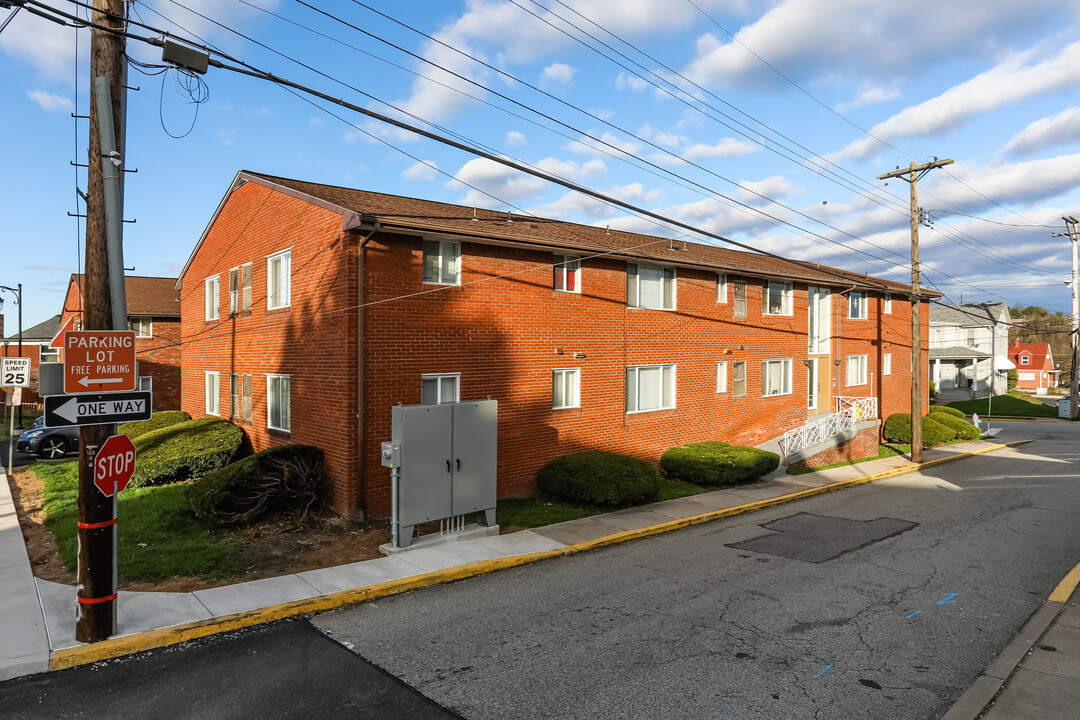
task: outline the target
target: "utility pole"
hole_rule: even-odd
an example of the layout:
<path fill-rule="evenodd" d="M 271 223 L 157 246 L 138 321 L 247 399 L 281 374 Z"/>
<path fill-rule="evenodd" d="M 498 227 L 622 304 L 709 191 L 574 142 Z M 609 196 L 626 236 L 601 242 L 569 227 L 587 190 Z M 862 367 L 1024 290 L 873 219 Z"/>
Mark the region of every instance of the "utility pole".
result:
<path fill-rule="evenodd" d="M 918 230 L 920 214 L 917 202 L 917 183 L 920 178 L 932 169 L 952 164 L 953 160 L 938 160 L 920 165 L 912 161 L 909 169 L 878 175 L 877 179 L 899 178 L 910 183 L 911 245 L 911 331 L 912 339 L 911 362 L 912 381 L 910 411 L 912 444 L 911 454 L 912 462 L 922 463 L 922 371 L 919 251 Z"/>
<path fill-rule="evenodd" d="M 1075 216 L 1063 216 L 1066 226 L 1066 233 L 1054 233 L 1052 237 L 1070 237 L 1072 252 L 1072 274 L 1070 283 L 1072 291 L 1072 329 L 1070 334 L 1071 342 L 1070 406 L 1070 420 L 1077 421 L 1080 417 L 1080 408 L 1078 408 L 1078 370 L 1077 366 L 1078 352 L 1078 341 L 1080 334 L 1080 302 L 1078 302 L 1078 233 L 1078 226 L 1080 222 Z"/>
<path fill-rule="evenodd" d="M 124 148 L 123 138 L 115 129 L 123 127 L 125 46 L 121 35 L 92 28 L 90 68 L 91 86 L 101 77 L 107 80 L 109 107 L 102 107 L 93 89 L 90 94 L 85 270 L 82 292 L 84 330 L 126 329 L 115 326 L 112 312 L 106 196 L 106 184 L 120 176 L 122 168 L 103 155 L 100 118 L 113 118 L 113 148 Z M 79 545 L 77 578 L 76 639 L 81 642 L 98 642 L 116 634 L 116 524 L 115 501 L 99 492 L 94 484 L 94 462 L 100 448 L 113 431 L 110 426 L 85 426 L 80 429 L 78 507 L 78 531 Z M 93 19 L 95 23 L 122 31 L 126 28 L 124 0 L 94 0 Z M 123 285 L 113 291 L 124 292 Z"/>

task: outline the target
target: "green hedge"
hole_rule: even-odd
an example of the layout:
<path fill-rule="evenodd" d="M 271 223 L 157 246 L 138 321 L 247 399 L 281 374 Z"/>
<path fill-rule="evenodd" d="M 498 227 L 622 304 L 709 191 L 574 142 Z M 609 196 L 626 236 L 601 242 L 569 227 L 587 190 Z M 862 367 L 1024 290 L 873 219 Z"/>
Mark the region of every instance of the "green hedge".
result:
<path fill-rule="evenodd" d="M 159 485 L 197 478 L 229 464 L 237 454 L 243 439 L 243 434 L 240 428 L 227 421 L 216 418 L 204 418 L 175 424 L 146 433 L 134 439 L 137 455 L 135 471 L 130 483 L 132 487 Z"/>
<path fill-rule="evenodd" d="M 188 499 L 197 517 L 219 524 L 248 523 L 268 513 L 282 511 L 293 512 L 302 518 L 311 510 L 322 506 L 326 498 L 327 483 L 322 473 L 323 453 L 318 447 L 303 445 L 285 445 L 265 450 L 208 473 L 188 487 Z"/>
<path fill-rule="evenodd" d="M 887 441 L 900 444 L 911 444 L 911 418 L 909 413 L 897 413 L 892 415 L 886 420 L 884 428 L 884 436 Z M 922 417 L 922 444 L 924 448 L 932 447 L 954 439 L 958 433 L 928 417 Z"/>
<path fill-rule="evenodd" d="M 539 471 L 538 480 L 541 491 L 554 498 L 600 506 L 616 506 L 646 502 L 656 497 L 660 487 L 660 477 L 658 471 L 650 464 L 640 459 L 604 451 L 585 451 L 564 456 L 553 461 Z"/>
<path fill-rule="evenodd" d="M 961 411 L 955 408 L 944 406 L 933 406 L 929 408 L 929 414 L 934 414 L 943 413 L 965 421 L 968 417 Z"/>
<path fill-rule="evenodd" d="M 751 482 L 775 470 L 779 465 L 780 459 L 777 454 L 745 446 L 733 446 L 724 442 L 712 441 L 686 444 L 669 449 L 661 458 L 661 467 L 669 477 L 698 485 L 721 486 Z"/>
<path fill-rule="evenodd" d="M 941 424 L 954 431 L 957 437 L 966 440 L 975 440 L 981 438 L 981 431 L 976 427 L 965 419 L 958 418 L 948 413 L 932 413 L 933 420 Z"/>
<path fill-rule="evenodd" d="M 133 440 L 138 437 L 152 431 L 173 425 L 182 422 L 191 421 L 191 416 L 185 411 L 161 411 L 153 413 L 150 420 L 130 422 L 119 426 L 118 433 L 127 435 Z"/>

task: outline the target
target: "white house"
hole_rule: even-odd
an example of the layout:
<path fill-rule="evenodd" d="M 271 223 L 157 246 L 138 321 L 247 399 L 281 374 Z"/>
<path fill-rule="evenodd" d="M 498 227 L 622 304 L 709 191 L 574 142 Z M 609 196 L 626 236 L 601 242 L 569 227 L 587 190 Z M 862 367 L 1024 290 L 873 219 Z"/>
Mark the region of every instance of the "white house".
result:
<path fill-rule="evenodd" d="M 1008 332 L 1011 322 L 1008 306 L 1004 302 L 992 303 L 972 303 L 961 305 L 931 305 L 929 350 L 930 376 L 935 383 L 938 397 L 952 400 L 977 398 L 1003 394 L 1007 391 L 1007 371 L 1016 367 L 1008 358 Z"/>

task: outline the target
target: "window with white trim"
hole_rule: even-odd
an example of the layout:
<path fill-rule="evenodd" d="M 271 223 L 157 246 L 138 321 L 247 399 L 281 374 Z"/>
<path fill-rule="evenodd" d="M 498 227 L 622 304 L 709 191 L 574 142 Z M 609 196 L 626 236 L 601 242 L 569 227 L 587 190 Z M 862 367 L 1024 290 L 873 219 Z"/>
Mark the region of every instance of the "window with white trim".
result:
<path fill-rule="evenodd" d="M 252 308 L 252 263 L 245 263 L 241 268 L 241 312 L 246 313 L 250 313 Z"/>
<path fill-rule="evenodd" d="M 552 375 L 552 409 L 564 409 L 580 407 L 579 394 L 580 370 L 576 368 L 554 369 Z"/>
<path fill-rule="evenodd" d="M 152 392 L 153 378 L 152 376 L 139 376 L 137 381 L 138 383 L 137 390 L 144 392 Z"/>
<path fill-rule="evenodd" d="M 853 355 L 847 356 L 847 368 L 846 386 L 852 386 L 863 385 L 867 383 L 867 355 Z"/>
<path fill-rule="evenodd" d="M 1030 365 L 1030 356 L 1025 355 L 1021 355 L 1019 359 L 1020 359 L 1020 364 L 1023 365 Z"/>
<path fill-rule="evenodd" d="M 675 268 L 638 263 L 627 263 L 627 305 L 631 307 L 674 310 L 676 306 L 676 296 Z"/>
<path fill-rule="evenodd" d="M 291 251 L 287 250 L 268 257 L 268 288 L 267 292 L 268 304 L 268 309 L 276 309 L 289 306 L 291 301 Z"/>
<path fill-rule="evenodd" d="M 556 254 L 554 258 L 553 273 L 553 289 L 559 292 L 580 293 L 580 285 L 581 265 L 580 258 L 573 256 Z"/>
<path fill-rule="evenodd" d="M 1018 380 L 1025 381 L 1035 381 L 1036 377 L 1036 372 L 1019 372 L 1018 375 Z"/>
<path fill-rule="evenodd" d="M 290 375 L 267 375 L 267 416 L 268 428 L 273 429 L 287 431 L 291 430 L 291 404 Z"/>
<path fill-rule="evenodd" d="M 422 375 L 421 392 L 421 404 L 428 405 L 448 404 L 458 402 L 460 389 L 460 372 L 450 374 L 426 374 Z"/>
<path fill-rule="evenodd" d="M 882 357 L 882 375 L 884 376 L 891 375 L 892 356 L 891 353 L 884 353 Z"/>
<path fill-rule="evenodd" d="M 734 281 L 732 289 L 733 291 L 733 316 L 737 318 L 743 318 L 747 317 L 747 284 L 743 281 Z"/>
<path fill-rule="evenodd" d="M 727 303 L 727 277 L 726 273 L 718 273 L 717 290 L 717 303 Z"/>
<path fill-rule="evenodd" d="M 737 361 L 733 363 L 732 393 L 734 398 L 742 398 L 746 396 L 746 363 L 743 361 Z"/>
<path fill-rule="evenodd" d="M 207 371 L 205 374 L 205 412 L 210 415 L 219 415 L 219 383 L 220 377 L 218 372 Z"/>
<path fill-rule="evenodd" d="M 50 347 L 48 344 L 41 344 L 39 347 L 39 363 L 55 362 L 59 362 L 59 349 Z"/>
<path fill-rule="evenodd" d="M 848 319 L 867 319 L 867 293 L 859 291 L 851 291 L 848 300 Z"/>
<path fill-rule="evenodd" d="M 237 373 L 230 373 L 230 387 L 229 420 L 236 420 L 239 418 L 240 406 L 240 375 Z"/>
<path fill-rule="evenodd" d="M 460 245 L 457 241 L 424 239 L 423 243 L 422 276 L 423 283 L 429 284 L 460 285 Z"/>
<path fill-rule="evenodd" d="M 890 293 L 886 293 L 884 297 L 883 308 L 883 314 L 892 314 L 892 297 Z"/>
<path fill-rule="evenodd" d="M 205 280 L 205 318 L 207 321 L 219 319 L 219 279 L 216 275 Z"/>
<path fill-rule="evenodd" d="M 831 314 L 831 292 L 828 288 L 818 287 L 808 287 L 808 351 L 812 354 L 821 354 L 830 352 Z"/>
<path fill-rule="evenodd" d="M 766 281 L 764 285 L 764 292 L 763 313 L 770 315 L 792 315 L 793 301 L 793 286 L 792 282 Z"/>
<path fill-rule="evenodd" d="M 136 338 L 147 338 L 152 337 L 152 317 L 128 317 L 128 330 L 135 332 Z"/>
<path fill-rule="evenodd" d="M 229 270 L 229 315 L 233 316 L 238 313 L 239 305 L 240 281 L 240 268 L 234 268 Z"/>
<path fill-rule="evenodd" d="M 628 366 L 626 373 L 626 412 L 633 413 L 675 408 L 675 365 L 648 365 L 646 366 Z"/>
<path fill-rule="evenodd" d="M 727 393 L 727 361 L 716 362 L 716 393 Z"/>
<path fill-rule="evenodd" d="M 792 361 L 788 359 L 780 359 L 766 360 L 762 362 L 762 397 L 791 394 L 791 373 Z"/>

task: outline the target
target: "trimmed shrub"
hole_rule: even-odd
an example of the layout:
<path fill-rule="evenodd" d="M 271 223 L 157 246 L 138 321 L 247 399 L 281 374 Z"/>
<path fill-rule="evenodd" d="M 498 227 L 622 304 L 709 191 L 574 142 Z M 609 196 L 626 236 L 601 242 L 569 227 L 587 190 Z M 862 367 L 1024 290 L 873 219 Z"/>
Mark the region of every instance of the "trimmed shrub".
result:
<path fill-rule="evenodd" d="M 933 406 L 929 408 L 929 414 L 943 413 L 965 421 L 967 417 L 965 413 L 955 408 L 944 406 Z"/>
<path fill-rule="evenodd" d="M 240 428 L 227 421 L 216 418 L 205 418 L 178 423 L 143 434 L 134 440 L 137 453 L 135 472 L 130 482 L 131 487 L 167 484 L 197 478 L 229 464 L 237 454 L 243 439 L 243 434 Z"/>
<path fill-rule="evenodd" d="M 659 491 L 660 483 L 659 473 L 652 465 L 640 459 L 604 451 L 587 451 L 566 455 L 553 461 L 538 472 L 539 486 L 544 493 L 555 498 L 598 506 L 615 506 L 641 503 L 655 498 Z"/>
<path fill-rule="evenodd" d="M 208 473 L 188 487 L 188 498 L 196 517 L 219 524 L 234 524 L 251 522 L 268 513 L 287 512 L 295 514 L 298 522 L 303 520 L 310 511 L 319 509 L 325 503 L 327 484 L 322 472 L 323 454 L 321 448 L 305 445 L 285 445 L 265 450 Z"/>
<path fill-rule="evenodd" d="M 884 436 L 887 441 L 900 444 L 911 444 L 911 418 L 909 413 L 895 413 L 886 420 L 884 428 Z M 953 430 L 928 417 L 922 417 L 922 447 L 927 448 L 941 444 L 956 437 L 957 433 Z"/>
<path fill-rule="evenodd" d="M 957 437 L 962 439 L 971 440 L 980 439 L 982 432 L 967 420 L 958 418 L 948 413 L 932 413 L 933 420 L 955 432 Z"/>
<path fill-rule="evenodd" d="M 777 454 L 751 447 L 733 446 L 721 441 L 691 443 L 671 448 L 661 457 L 661 468 L 672 478 L 699 485 L 722 486 L 751 482 L 775 470 L 779 465 L 780 459 Z"/>
<path fill-rule="evenodd" d="M 118 433 L 127 435 L 133 440 L 138 437 L 149 432 L 182 422 L 191 421 L 191 416 L 185 411 L 161 411 L 153 413 L 150 420 L 130 422 L 119 426 Z"/>

